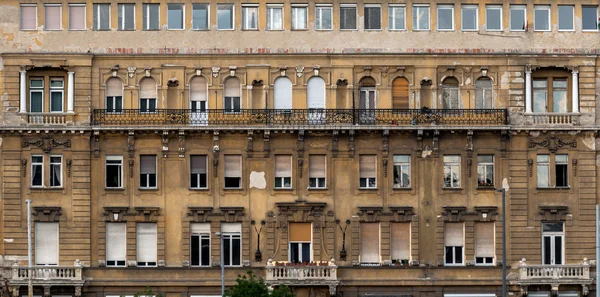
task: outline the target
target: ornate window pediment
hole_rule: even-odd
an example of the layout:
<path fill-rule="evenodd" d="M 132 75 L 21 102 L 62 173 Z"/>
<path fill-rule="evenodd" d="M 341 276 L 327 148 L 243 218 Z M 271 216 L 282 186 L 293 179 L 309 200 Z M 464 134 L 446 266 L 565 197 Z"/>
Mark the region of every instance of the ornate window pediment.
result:
<path fill-rule="evenodd" d="M 220 207 L 220 209 L 223 214 L 224 218 L 224 222 L 232 223 L 237 222 L 241 222 L 241 221 L 244 215 L 245 217 L 244 208 L 242 207 Z"/>
<path fill-rule="evenodd" d="M 159 214 L 160 208 L 158 207 L 137 207 L 135 208 L 137 215 L 137 216 L 136 220 L 142 222 L 155 222 L 156 218 Z"/>
<path fill-rule="evenodd" d="M 475 210 L 477 214 L 477 220 L 480 221 L 484 221 L 488 222 L 491 221 L 495 221 L 498 214 L 497 207 L 495 206 L 477 206 L 476 205 Z"/>
<path fill-rule="evenodd" d="M 212 213 L 213 209 L 213 207 L 201 207 L 189 206 L 188 209 L 188 216 L 193 217 L 193 221 L 197 223 L 204 223 L 208 221 L 208 216 Z"/>
<path fill-rule="evenodd" d="M 562 206 L 559 205 L 555 206 L 540 206 L 540 212 L 539 212 L 542 221 L 564 221 L 566 220 L 566 216 L 568 213 L 568 207 L 566 206 Z"/>
<path fill-rule="evenodd" d="M 127 213 L 129 209 L 129 207 L 124 206 L 126 207 L 104 207 L 104 216 L 106 217 L 106 221 L 111 222 L 125 222 L 124 218 Z"/>
<path fill-rule="evenodd" d="M 59 222 L 60 220 L 60 216 L 62 215 L 61 211 L 61 207 L 57 206 L 35 206 L 34 205 L 32 214 L 35 218 L 35 221 L 42 222 Z"/>
<path fill-rule="evenodd" d="M 414 214 L 413 207 L 409 206 L 399 206 L 395 207 L 389 207 L 389 208 L 393 215 L 395 223 L 396 222 L 408 222 L 412 221 L 412 217 Z"/>
<path fill-rule="evenodd" d="M 466 213 L 466 207 L 462 206 L 444 206 L 443 209 L 442 215 L 446 217 L 444 221 L 449 222 L 459 222 L 464 221 L 463 217 Z"/>
<path fill-rule="evenodd" d="M 361 221 L 366 222 L 378 222 L 380 217 L 382 213 L 383 208 L 381 207 L 358 207 L 359 209 L 358 215 L 359 215 Z"/>

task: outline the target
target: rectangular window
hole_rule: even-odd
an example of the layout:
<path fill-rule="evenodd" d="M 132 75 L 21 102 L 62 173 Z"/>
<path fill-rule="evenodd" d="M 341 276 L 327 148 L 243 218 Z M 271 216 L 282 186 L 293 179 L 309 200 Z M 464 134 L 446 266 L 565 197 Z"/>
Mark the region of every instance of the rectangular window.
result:
<path fill-rule="evenodd" d="M 122 182 L 123 178 L 122 179 L 123 169 L 123 156 L 106 156 L 105 164 L 106 182 L 106 188 L 122 188 L 123 186 Z"/>
<path fill-rule="evenodd" d="M 568 91 L 567 80 L 566 78 L 562 79 L 557 78 L 553 78 L 552 83 L 552 92 L 553 112 L 564 113 L 568 112 L 568 106 L 567 108 L 568 101 L 567 97 Z"/>
<path fill-rule="evenodd" d="M 40 113 L 43 112 L 43 108 L 44 86 L 44 82 L 43 78 L 30 78 L 30 109 L 29 111 L 33 113 L 38 112 Z"/>
<path fill-rule="evenodd" d="M 311 261 L 312 245 L 311 247 L 312 237 L 312 223 L 289 223 L 289 261 L 292 263 L 307 263 Z"/>
<path fill-rule="evenodd" d="M 292 157 L 288 155 L 275 155 L 275 188 L 292 188 Z"/>
<path fill-rule="evenodd" d="M 106 223 L 106 266 L 115 267 L 126 267 L 126 252 L 127 248 L 126 241 L 126 223 Z"/>
<path fill-rule="evenodd" d="M 546 79 L 533 79 L 533 112 L 547 112 L 547 98 L 548 92 L 547 90 L 548 84 Z"/>
<path fill-rule="evenodd" d="M 477 31 L 478 27 L 478 6 L 476 5 L 462 5 L 462 17 L 461 15 L 462 23 L 462 30 L 465 31 Z"/>
<path fill-rule="evenodd" d="M 157 265 L 157 223 L 137 223 L 136 228 L 136 245 L 137 267 L 153 267 Z"/>
<path fill-rule="evenodd" d="M 193 4 L 192 7 L 192 29 L 195 30 L 208 30 L 209 28 L 209 5 L 207 4 Z"/>
<path fill-rule="evenodd" d="M 396 262 L 401 261 L 406 261 L 410 260 L 411 256 L 410 257 L 411 246 L 410 248 L 411 240 L 410 223 L 390 223 L 391 235 L 391 257 L 392 261 L 396 260 Z"/>
<path fill-rule="evenodd" d="M 31 158 L 31 187 L 43 187 L 44 174 L 43 173 L 43 166 L 44 156 L 42 155 L 32 155 Z"/>
<path fill-rule="evenodd" d="M 279 4 L 271 4 L 267 5 L 267 30 L 283 30 L 283 5 Z"/>
<path fill-rule="evenodd" d="M 502 31 L 502 6 L 500 5 L 486 5 L 486 30 L 489 31 Z"/>
<path fill-rule="evenodd" d="M 464 228 L 463 223 L 445 223 L 444 229 L 445 257 L 445 266 L 460 265 L 464 265 L 464 254 L 463 256 L 464 248 Z"/>
<path fill-rule="evenodd" d="M 570 5 L 558 5 L 558 27 L 559 31 L 573 31 L 574 29 L 574 6 Z"/>
<path fill-rule="evenodd" d="M 193 189 L 207 189 L 207 155 L 192 155 L 190 165 L 191 166 L 190 171 L 191 176 L 190 181 L 190 187 Z"/>
<path fill-rule="evenodd" d="M 142 9 L 143 7 L 143 30 L 159 30 L 160 6 L 160 4 L 143 4 Z"/>
<path fill-rule="evenodd" d="M 454 6 L 452 5 L 438 5 L 437 12 L 437 29 L 440 31 L 450 31 L 454 30 Z"/>
<path fill-rule="evenodd" d="M 380 228 L 379 223 L 360 223 L 360 263 L 370 264 L 368 263 L 376 264 L 380 264 Z"/>
<path fill-rule="evenodd" d="M 561 222 L 550 222 L 542 224 L 542 265 L 562 265 L 564 257 L 564 224 Z"/>
<path fill-rule="evenodd" d="M 494 187 L 494 155 L 480 155 L 477 157 L 478 183 L 478 187 Z"/>
<path fill-rule="evenodd" d="M 413 20 L 412 22 L 413 30 L 418 31 L 425 31 L 430 30 L 430 6 L 428 5 L 413 5 Z"/>
<path fill-rule="evenodd" d="M 140 112 L 145 113 L 156 112 L 156 99 L 154 98 L 140 98 Z"/>
<path fill-rule="evenodd" d="M 460 188 L 461 184 L 460 185 L 461 169 L 461 157 L 454 155 L 447 155 L 443 157 L 444 165 L 444 188 Z"/>
<path fill-rule="evenodd" d="M 49 158 L 50 160 L 50 187 L 62 187 L 62 156 L 51 155 Z"/>
<path fill-rule="evenodd" d="M 389 7 L 388 16 L 388 29 L 391 30 L 406 30 L 406 21 L 405 17 L 406 13 L 406 9 L 404 5 L 391 5 L 390 3 Z"/>
<path fill-rule="evenodd" d="M 495 254 L 495 250 L 494 237 L 495 239 L 494 223 L 492 222 L 475 222 L 475 265 L 494 265 Z"/>
<path fill-rule="evenodd" d="M 225 96 L 225 105 L 225 112 L 228 113 L 237 113 L 241 111 L 241 106 L 240 97 L 238 96 Z"/>
<path fill-rule="evenodd" d="M 330 5 L 317 5 L 315 11 L 315 26 L 316 30 L 332 30 L 332 6 Z"/>
<path fill-rule="evenodd" d="M 242 13 L 243 27 L 241 27 L 245 30 L 258 30 L 258 5 L 252 4 L 250 5 L 242 5 Z"/>
<path fill-rule="evenodd" d="M 326 188 L 326 155 L 309 155 L 309 188 Z"/>
<path fill-rule="evenodd" d="M 110 4 L 94 4 L 93 7 L 93 26 L 94 30 L 110 30 Z"/>
<path fill-rule="evenodd" d="M 292 5 L 291 9 L 292 11 L 292 15 L 291 13 L 292 18 L 291 22 L 292 22 L 291 26 L 292 30 L 306 30 L 307 28 L 307 6 L 305 5 Z"/>
<path fill-rule="evenodd" d="M 224 266 L 241 266 L 241 223 L 221 223 L 221 231 L 223 238 L 223 258 Z"/>
<path fill-rule="evenodd" d="M 242 157 L 239 155 L 226 155 L 225 157 L 224 174 L 225 178 L 224 183 L 225 188 L 241 188 L 242 186 L 241 180 L 242 174 Z"/>
<path fill-rule="evenodd" d="M 69 30 L 86 30 L 86 5 L 84 4 L 69 4 Z"/>
<path fill-rule="evenodd" d="M 534 31 L 550 31 L 550 6 L 548 5 L 535 5 L 534 8 Z"/>
<path fill-rule="evenodd" d="M 526 29 L 526 6 L 524 5 L 511 5 L 510 8 L 510 31 L 525 31 Z"/>
<path fill-rule="evenodd" d="M 217 30 L 233 30 L 234 28 L 234 8 L 233 4 L 217 4 Z"/>
<path fill-rule="evenodd" d="M 410 155 L 393 155 L 394 184 L 394 188 L 411 188 Z"/>
<path fill-rule="evenodd" d="M 119 4 L 118 7 L 118 30 L 135 30 L 135 4 Z"/>
<path fill-rule="evenodd" d="M 59 4 L 44 4 L 45 12 L 45 19 L 44 30 L 62 30 L 62 6 Z"/>
<path fill-rule="evenodd" d="M 35 265 L 59 265 L 59 224 L 54 222 L 50 223 L 46 222 L 35 222 Z"/>
<path fill-rule="evenodd" d="M 568 181 L 568 155 L 557 155 L 559 154 L 555 155 L 555 173 L 556 187 L 567 187 L 569 186 Z"/>
<path fill-rule="evenodd" d="M 210 238 L 211 230 L 210 223 L 193 223 L 190 225 L 191 241 L 190 247 L 191 251 L 191 266 L 210 266 Z"/>
<path fill-rule="evenodd" d="M 157 162 L 156 155 L 140 155 L 140 188 L 157 188 Z"/>
<path fill-rule="evenodd" d="M 356 30 L 357 28 L 357 20 L 356 22 L 357 14 L 357 9 L 355 4 L 341 4 L 340 7 L 340 30 Z"/>
<path fill-rule="evenodd" d="M 64 80 L 61 78 L 50 78 L 50 112 L 63 112 L 64 87 Z"/>
<path fill-rule="evenodd" d="M 537 155 L 537 187 L 542 188 L 549 188 L 550 186 L 550 160 L 549 155 Z"/>
<path fill-rule="evenodd" d="M 359 172 L 360 170 L 359 188 L 376 188 L 377 184 L 376 175 L 377 177 L 376 171 L 377 165 L 376 167 L 377 157 L 374 155 L 361 155 L 360 157 Z"/>
<path fill-rule="evenodd" d="M 171 3 L 167 5 L 167 24 L 168 30 L 183 30 L 185 21 L 184 12 L 184 4 L 177 4 Z"/>
<path fill-rule="evenodd" d="M 582 30 L 585 31 L 596 31 L 599 29 L 598 18 L 598 6 L 594 6 L 584 5 L 582 7 Z"/>
<path fill-rule="evenodd" d="M 20 7 L 20 29 L 23 30 L 37 30 L 37 5 L 35 4 L 22 4 Z"/>
<path fill-rule="evenodd" d="M 367 30 L 381 30 L 381 7 L 380 5 L 372 4 L 365 4 L 364 9 L 364 29 Z"/>

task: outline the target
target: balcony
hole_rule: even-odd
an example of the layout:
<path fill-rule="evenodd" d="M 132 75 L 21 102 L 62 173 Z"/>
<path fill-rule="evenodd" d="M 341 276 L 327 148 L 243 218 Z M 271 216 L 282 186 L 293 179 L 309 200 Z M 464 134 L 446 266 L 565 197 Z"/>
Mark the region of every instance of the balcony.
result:
<path fill-rule="evenodd" d="M 82 270 L 83 266 L 77 260 L 73 266 L 34 266 L 30 268 L 28 267 L 20 266 L 16 262 L 12 267 L 12 275 L 9 280 L 11 286 L 17 290 L 21 286 L 27 286 L 30 275 L 34 286 L 43 286 L 45 290 L 51 286 L 74 286 L 77 292 L 79 292 L 85 281 L 82 275 Z"/>
<path fill-rule="evenodd" d="M 339 283 L 337 276 L 337 267 L 334 260 L 327 262 L 312 262 L 308 264 L 292 264 L 284 262 L 275 263 L 270 258 L 266 267 L 266 276 L 265 281 L 270 285 L 304 286 L 328 286 L 331 294 L 335 295 L 336 288 Z"/>
<path fill-rule="evenodd" d="M 526 291 L 528 286 L 535 285 L 549 285 L 552 287 L 552 291 L 558 291 L 559 285 L 581 285 L 584 292 L 588 290 L 588 286 L 592 284 L 593 279 L 590 275 L 590 265 L 587 259 L 584 259 L 581 264 L 557 265 L 528 265 L 525 258 L 519 262 L 517 279 L 511 282 L 517 285 L 521 286 L 522 290 Z"/>
<path fill-rule="evenodd" d="M 530 125 L 552 125 L 571 126 L 575 126 L 580 124 L 580 113 L 532 113 L 530 114 L 525 114 L 526 123 Z"/>
<path fill-rule="evenodd" d="M 66 118 L 66 114 L 62 113 L 31 113 L 27 115 L 27 123 L 33 125 L 66 125 L 67 120 Z"/>
<path fill-rule="evenodd" d="M 146 112 L 135 109 L 124 109 L 117 112 L 103 109 L 97 109 L 93 111 L 92 125 L 112 127 L 125 126 L 168 126 L 251 127 L 334 127 L 357 126 L 433 126 L 437 125 L 454 126 L 501 126 L 507 124 L 507 109 L 363 109 L 293 109 L 289 110 L 265 109 L 219 110 L 194 111 L 187 109 L 158 109 L 150 112 Z"/>

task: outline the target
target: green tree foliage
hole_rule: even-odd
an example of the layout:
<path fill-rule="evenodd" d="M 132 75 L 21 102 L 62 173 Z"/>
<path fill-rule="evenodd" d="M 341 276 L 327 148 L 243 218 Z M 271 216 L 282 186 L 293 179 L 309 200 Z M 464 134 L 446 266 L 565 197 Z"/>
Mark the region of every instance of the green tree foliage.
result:
<path fill-rule="evenodd" d="M 286 286 L 282 286 L 275 288 L 271 291 L 270 291 L 262 278 L 256 276 L 252 271 L 248 271 L 246 275 L 238 275 L 236 280 L 237 284 L 231 288 L 226 291 L 226 296 L 231 297 L 294 297 L 294 294 L 291 292 L 290 288 Z"/>

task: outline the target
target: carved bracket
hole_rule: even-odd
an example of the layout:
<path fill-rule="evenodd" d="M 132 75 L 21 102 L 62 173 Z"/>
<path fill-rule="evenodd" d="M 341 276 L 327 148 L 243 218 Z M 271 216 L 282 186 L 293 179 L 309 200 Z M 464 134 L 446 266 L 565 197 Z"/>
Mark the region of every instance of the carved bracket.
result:
<path fill-rule="evenodd" d="M 569 146 L 572 148 L 576 148 L 577 144 L 576 140 L 568 141 L 564 141 L 559 138 L 556 136 L 549 136 L 544 140 L 537 142 L 539 141 L 530 140 L 529 144 L 529 148 L 534 148 L 537 146 L 543 147 L 548 149 L 551 153 L 554 153 L 559 149 L 565 146 Z"/>
<path fill-rule="evenodd" d="M 305 131 L 303 130 L 299 130 L 298 132 L 297 139 L 297 143 L 296 147 L 298 155 L 298 158 L 303 158 L 304 156 L 305 145 L 304 140 Z"/>
<path fill-rule="evenodd" d="M 349 155 L 352 159 L 354 157 L 355 149 L 355 132 L 354 130 L 350 130 L 348 134 L 348 147 Z"/>
<path fill-rule="evenodd" d="M 501 154 L 502 157 L 506 157 L 506 154 L 508 150 L 508 143 L 509 135 L 508 131 L 503 130 L 502 132 L 501 130 L 501 144 L 500 148 Z"/>
<path fill-rule="evenodd" d="M 439 158 L 439 134 L 440 134 L 439 130 L 434 130 L 433 136 L 432 143 L 433 156 L 437 158 L 438 156 Z"/>
<path fill-rule="evenodd" d="M 124 217 L 127 213 L 129 209 L 129 207 L 124 206 L 126 207 L 104 207 L 104 213 L 103 213 L 106 218 L 107 223 L 108 222 L 125 222 Z"/>
<path fill-rule="evenodd" d="M 358 207 L 359 210 L 358 213 L 359 216 L 361 221 L 368 222 L 378 222 L 379 220 L 378 216 L 381 216 L 383 208 L 381 207 Z"/>
<path fill-rule="evenodd" d="M 444 221 L 449 222 L 459 222 L 463 221 L 463 216 L 466 212 L 466 207 L 462 206 L 444 206 L 443 209 L 442 215 L 446 217 Z"/>
<path fill-rule="evenodd" d="M 289 222 L 312 222 L 313 232 L 317 233 L 321 230 L 324 207 L 325 208 L 327 203 L 319 202 L 308 202 L 301 200 L 303 201 L 275 203 L 278 209 L 279 226 L 283 232 L 287 232 Z"/>
<path fill-rule="evenodd" d="M 269 155 L 270 151 L 270 131 L 264 131 L 263 138 L 263 152 L 265 153 L 265 157 L 267 157 Z"/>
<path fill-rule="evenodd" d="M 382 138 L 382 155 L 383 157 L 387 157 L 389 152 L 389 137 L 390 131 L 386 129 L 386 130 L 383 131 Z"/>
<path fill-rule="evenodd" d="M 384 177 L 387 177 L 388 175 L 388 160 L 389 159 L 385 158 L 383 159 L 382 160 L 382 164 L 384 175 Z"/>
<path fill-rule="evenodd" d="M 528 159 L 528 167 L 529 177 L 532 177 L 533 167 L 533 159 Z"/>
<path fill-rule="evenodd" d="M 473 142 L 473 132 L 474 131 L 470 130 L 468 131 L 467 132 L 467 144 L 466 146 L 467 158 L 472 158 L 473 151 L 474 147 Z M 470 177 L 470 174 L 469 175 Z"/>
<path fill-rule="evenodd" d="M 472 171 L 472 158 L 471 160 L 470 158 L 466 160 L 467 164 L 467 176 L 470 177 L 471 177 Z"/>
<path fill-rule="evenodd" d="M 70 159 L 66 161 L 67 171 L 67 177 L 70 177 L 71 175 L 72 159 L 71 161 Z"/>
<path fill-rule="evenodd" d="M 419 153 L 422 153 L 423 151 L 423 137 L 424 131 L 422 130 L 417 130 L 417 134 L 416 138 L 417 142 L 417 146 L 416 151 Z M 422 154 L 418 154 L 420 155 Z"/>
<path fill-rule="evenodd" d="M 129 131 L 128 134 L 128 143 L 127 141 L 128 149 L 128 154 L 130 158 L 132 158 L 134 157 L 135 149 L 135 142 L 134 131 Z"/>
<path fill-rule="evenodd" d="M 573 173 L 575 177 L 577 177 L 578 161 L 577 159 L 573 159 L 572 161 Z"/>
<path fill-rule="evenodd" d="M 224 222 L 231 223 L 237 222 L 241 222 L 243 217 L 244 215 L 245 217 L 244 208 L 242 207 L 220 207 L 220 211 L 221 211 L 224 217 Z"/>
<path fill-rule="evenodd" d="M 413 207 L 409 206 L 399 206 L 395 207 L 389 207 L 389 208 L 393 215 L 395 223 L 396 222 L 408 222 L 412 221 L 412 217 L 414 214 Z"/>
<path fill-rule="evenodd" d="M 135 160 L 131 159 L 129 161 L 129 177 L 132 178 L 133 178 L 134 172 L 134 161 Z"/>
<path fill-rule="evenodd" d="M 298 174 L 301 179 L 303 176 L 303 159 L 298 159 Z"/>
<path fill-rule="evenodd" d="M 161 140 L 162 146 L 162 152 L 164 157 L 167 157 L 167 154 L 169 150 L 169 132 L 167 131 L 163 131 Z"/>
<path fill-rule="evenodd" d="M 185 156 L 186 149 L 185 146 L 185 132 L 184 130 L 180 130 L 178 134 L 179 144 L 178 152 L 178 156 L 181 158 L 184 158 Z"/>
<path fill-rule="evenodd" d="M 191 217 L 193 217 L 193 221 L 197 223 L 204 223 L 208 221 L 208 218 L 211 213 L 212 215 L 213 207 L 199 207 L 189 206 L 187 215 Z"/>
<path fill-rule="evenodd" d="M 138 217 L 136 219 L 137 221 L 150 222 L 155 222 L 160 210 L 159 207 L 136 207 L 135 209 Z"/>
<path fill-rule="evenodd" d="M 32 215 L 36 217 L 35 221 L 42 222 L 59 222 L 60 218 L 61 214 L 62 215 L 61 211 L 61 207 L 55 206 L 57 207 L 51 206 L 34 206 L 33 209 Z"/>
<path fill-rule="evenodd" d="M 252 156 L 253 148 L 253 130 L 252 132 L 251 130 L 247 132 L 247 146 L 246 150 L 248 154 L 248 157 L 250 157 Z"/>
<path fill-rule="evenodd" d="M 27 159 L 23 159 L 21 160 L 21 164 L 22 176 L 25 177 L 26 175 L 27 163 Z"/>
<path fill-rule="evenodd" d="M 485 222 L 493 221 L 495 220 L 497 215 L 498 215 L 498 211 L 496 206 L 476 206 L 474 208 L 478 215 L 478 221 L 487 221 Z"/>
<path fill-rule="evenodd" d="M 566 220 L 566 216 L 568 213 L 568 207 L 566 206 L 552 205 L 550 206 L 540 206 L 540 210 L 539 212 L 542 221 L 562 221 Z"/>
<path fill-rule="evenodd" d="M 337 157 L 338 149 L 338 148 L 339 131 L 335 130 L 333 131 L 332 132 L 332 144 L 331 149 L 333 157 Z"/>
<path fill-rule="evenodd" d="M 99 131 L 94 131 L 93 133 L 92 148 L 95 157 L 98 158 L 100 155 L 100 148 L 99 135 Z"/>

